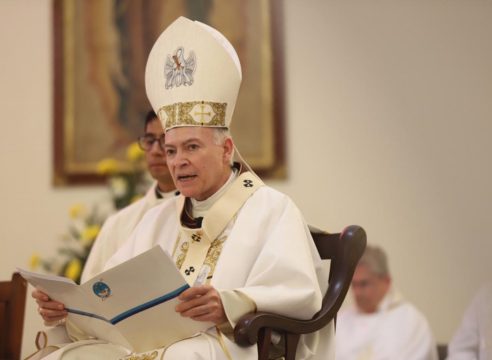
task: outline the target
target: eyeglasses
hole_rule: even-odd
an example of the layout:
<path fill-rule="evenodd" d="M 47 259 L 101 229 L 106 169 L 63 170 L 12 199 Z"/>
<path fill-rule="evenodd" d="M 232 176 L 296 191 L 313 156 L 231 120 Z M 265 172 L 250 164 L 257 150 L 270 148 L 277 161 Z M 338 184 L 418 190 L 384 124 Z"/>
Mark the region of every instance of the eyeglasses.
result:
<path fill-rule="evenodd" d="M 155 141 L 156 142 L 157 142 L 161 150 L 164 150 L 165 138 L 165 134 L 163 134 L 158 137 L 155 136 L 151 134 L 147 134 L 138 138 L 138 143 L 140 148 L 145 151 L 150 151 Z"/>

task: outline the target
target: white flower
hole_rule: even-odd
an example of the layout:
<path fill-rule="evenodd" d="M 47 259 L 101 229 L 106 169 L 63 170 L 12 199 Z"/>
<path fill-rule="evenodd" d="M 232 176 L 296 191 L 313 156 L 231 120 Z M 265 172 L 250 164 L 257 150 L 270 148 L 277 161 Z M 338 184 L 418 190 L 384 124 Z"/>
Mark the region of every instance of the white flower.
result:
<path fill-rule="evenodd" d="M 124 196 L 128 190 L 128 185 L 126 181 L 123 177 L 112 177 L 110 180 L 110 185 L 111 191 L 114 195 L 114 196 L 118 198 Z"/>

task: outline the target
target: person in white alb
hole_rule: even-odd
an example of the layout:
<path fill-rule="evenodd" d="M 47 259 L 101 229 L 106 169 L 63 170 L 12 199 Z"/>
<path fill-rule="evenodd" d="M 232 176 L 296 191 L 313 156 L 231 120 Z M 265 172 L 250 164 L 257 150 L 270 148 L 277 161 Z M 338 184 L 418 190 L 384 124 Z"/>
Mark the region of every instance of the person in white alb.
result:
<path fill-rule="evenodd" d="M 106 262 L 129 237 L 132 232 L 145 213 L 150 209 L 164 200 L 176 196 L 176 191 L 170 174 L 167 165 L 164 150 L 164 132 L 161 124 L 153 109 L 146 114 L 144 129 L 144 135 L 139 137 L 138 142 L 140 147 L 145 153 L 145 159 L 147 168 L 150 174 L 155 181 L 146 193 L 144 197 L 109 217 L 106 220 L 92 248 L 89 256 L 83 270 L 81 281 L 82 283 L 101 273 Z"/>
<path fill-rule="evenodd" d="M 465 312 L 461 323 L 449 344 L 447 360 L 492 360 L 492 283 L 489 282 L 483 285 L 472 300 Z"/>
<path fill-rule="evenodd" d="M 384 359 L 413 360 L 432 360 L 437 359 L 437 348 L 431 330 L 425 317 L 410 303 L 402 298 L 392 284 L 386 255 L 381 248 L 368 245 L 356 268 L 351 285 L 355 304 L 339 313 L 337 318 L 336 335 L 336 360 L 380 360 Z"/>
<path fill-rule="evenodd" d="M 121 346 L 89 339 L 75 329 L 68 328 L 74 343 L 49 355 L 46 359 L 107 358 L 149 359 L 257 359 L 257 346 L 241 347 L 234 342 L 231 331 L 241 316 L 254 311 L 266 311 L 300 319 L 309 319 L 321 308 L 323 285 L 326 281 L 318 253 L 302 215 L 289 197 L 265 185 L 247 166 L 233 161 L 235 147 L 229 129 L 242 77 L 238 56 L 226 38 L 216 30 L 204 24 L 180 17 L 161 34 L 150 53 L 146 69 L 146 88 L 148 97 L 166 132 L 165 150 L 168 165 L 174 182 L 181 195 L 149 210 L 138 225 L 130 238 L 106 264 L 105 269 L 109 269 L 159 245 L 171 256 L 180 272 L 191 287 L 180 294 L 176 311 L 185 317 L 214 324 L 209 329 L 164 348 L 150 349 L 148 353 L 134 354 Z M 333 324 L 329 324 L 322 331 L 301 337 L 296 359 L 334 359 L 334 341 Z M 174 326 L 162 318 L 162 328 Z"/>

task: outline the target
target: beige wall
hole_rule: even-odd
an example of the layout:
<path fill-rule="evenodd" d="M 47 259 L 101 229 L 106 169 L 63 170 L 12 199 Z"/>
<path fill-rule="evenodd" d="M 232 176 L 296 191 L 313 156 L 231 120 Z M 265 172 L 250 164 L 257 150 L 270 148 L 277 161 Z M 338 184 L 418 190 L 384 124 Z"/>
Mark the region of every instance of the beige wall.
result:
<path fill-rule="evenodd" d="M 335 231 L 351 222 L 366 227 L 370 240 L 387 248 L 395 281 L 400 290 L 426 314 L 439 341 L 447 342 L 458 323 L 465 305 L 480 283 L 490 277 L 490 265 L 486 265 L 492 252 L 492 244 L 486 230 L 490 223 L 492 171 L 489 159 L 492 145 L 487 139 L 492 132 L 492 66 L 492 21 L 492 2 L 475 0 L 358 1 L 285 0 L 287 96 L 289 180 L 270 184 L 292 196 L 311 224 Z M 68 206 L 83 200 L 89 204 L 106 196 L 104 188 L 52 188 L 51 183 L 52 159 L 52 87 L 51 1 L 45 0 L 1 0 L 0 5 L 0 117 L 1 194 L 4 204 L 0 219 L 0 279 L 8 278 L 16 266 L 24 266 L 33 251 L 51 254 L 56 246 L 58 237 L 66 228 Z M 41 326 L 30 300 L 26 322 L 24 353 L 32 352 L 35 330 Z"/>

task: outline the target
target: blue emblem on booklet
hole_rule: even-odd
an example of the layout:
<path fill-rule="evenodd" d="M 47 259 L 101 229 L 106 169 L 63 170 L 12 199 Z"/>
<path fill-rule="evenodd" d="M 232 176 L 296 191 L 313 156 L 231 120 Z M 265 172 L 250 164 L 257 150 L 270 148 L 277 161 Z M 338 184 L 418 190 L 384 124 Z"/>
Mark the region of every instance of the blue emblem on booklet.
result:
<path fill-rule="evenodd" d="M 98 281 L 94 283 L 92 287 L 94 294 L 104 300 L 110 296 L 111 294 L 111 290 L 109 286 L 105 283 L 101 281 Z"/>

